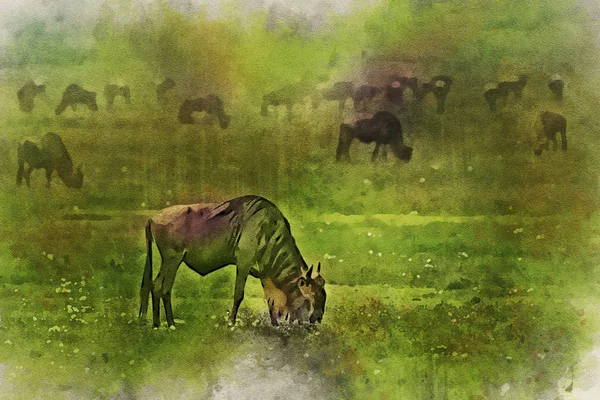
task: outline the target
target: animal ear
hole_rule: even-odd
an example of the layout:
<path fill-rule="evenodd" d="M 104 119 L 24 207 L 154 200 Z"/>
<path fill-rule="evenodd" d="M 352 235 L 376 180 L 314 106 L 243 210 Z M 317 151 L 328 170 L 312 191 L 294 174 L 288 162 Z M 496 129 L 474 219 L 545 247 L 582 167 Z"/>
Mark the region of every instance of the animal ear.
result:
<path fill-rule="evenodd" d="M 321 264 L 322 263 L 318 262 L 317 271 L 317 275 L 320 275 Z"/>

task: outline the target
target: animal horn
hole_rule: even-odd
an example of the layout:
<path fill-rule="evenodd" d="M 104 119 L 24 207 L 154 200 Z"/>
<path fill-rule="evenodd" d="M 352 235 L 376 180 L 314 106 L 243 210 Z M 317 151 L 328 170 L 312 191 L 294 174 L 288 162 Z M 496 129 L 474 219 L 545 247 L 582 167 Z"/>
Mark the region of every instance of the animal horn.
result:
<path fill-rule="evenodd" d="M 306 275 L 307 283 L 311 280 L 312 276 L 313 267 L 311 264 L 311 266 L 307 272 Z"/>
<path fill-rule="evenodd" d="M 320 274 L 321 264 L 322 263 L 318 262 L 317 271 L 317 275 L 318 275 Z"/>

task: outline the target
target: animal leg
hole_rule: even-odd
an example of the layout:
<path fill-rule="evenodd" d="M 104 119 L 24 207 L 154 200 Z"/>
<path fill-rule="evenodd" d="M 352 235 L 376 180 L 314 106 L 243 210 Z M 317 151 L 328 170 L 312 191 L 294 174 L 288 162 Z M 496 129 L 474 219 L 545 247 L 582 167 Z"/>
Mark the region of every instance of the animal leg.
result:
<path fill-rule="evenodd" d="M 50 188 L 51 177 L 53 170 L 49 168 L 46 168 L 46 181 L 47 179 L 46 186 L 48 188 Z"/>
<path fill-rule="evenodd" d="M 162 258 L 161 267 L 157 276 L 153 282 L 152 289 L 153 319 L 153 327 L 160 327 L 160 301 L 162 297 L 168 325 L 170 326 L 174 325 L 174 321 L 172 313 L 170 297 L 172 286 L 179 266 L 183 258 L 179 251 L 167 251 L 161 252 Z"/>
<path fill-rule="evenodd" d="M 31 187 L 30 184 L 30 177 L 33 170 L 33 167 L 29 166 L 27 170 L 25 171 L 24 176 L 26 181 L 27 187 Z"/>
<path fill-rule="evenodd" d="M 388 153 L 388 145 L 384 145 L 383 147 L 382 156 L 383 159 L 387 159 Z"/>
<path fill-rule="evenodd" d="M 244 297 L 245 286 L 246 282 L 249 272 L 249 268 L 242 266 L 237 266 L 236 277 L 233 306 L 231 313 L 229 317 L 229 325 L 235 325 L 237 313 L 240 305 Z"/>
<path fill-rule="evenodd" d="M 374 150 L 372 154 L 372 156 L 371 161 L 374 162 L 376 161 L 378 155 L 380 144 L 381 143 L 377 142 Z"/>
<path fill-rule="evenodd" d="M 338 145 L 336 152 L 336 160 L 340 161 L 342 157 L 344 157 L 349 160 L 349 150 L 351 143 L 353 139 L 352 134 L 352 128 L 345 124 L 341 124 L 340 129 Z"/>
<path fill-rule="evenodd" d="M 557 138 L 555 133 L 553 136 L 552 134 L 551 140 L 553 144 L 553 151 L 557 151 L 558 149 L 558 143 Z"/>
<path fill-rule="evenodd" d="M 567 149 L 567 143 L 566 130 L 564 130 L 560 132 L 561 136 L 562 144 L 562 151 L 566 151 Z"/>

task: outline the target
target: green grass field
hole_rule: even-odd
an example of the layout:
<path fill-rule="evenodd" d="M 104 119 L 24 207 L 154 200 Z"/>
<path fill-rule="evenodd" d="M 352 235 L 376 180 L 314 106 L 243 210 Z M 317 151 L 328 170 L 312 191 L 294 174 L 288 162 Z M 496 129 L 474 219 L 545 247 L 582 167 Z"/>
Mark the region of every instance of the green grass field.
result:
<path fill-rule="evenodd" d="M 230 55 L 212 40 L 206 46 L 212 59 L 204 60 L 199 53 L 176 53 L 178 36 L 164 36 L 176 63 L 179 55 L 193 64 L 192 77 L 205 70 L 209 88 L 234 78 L 245 83 L 223 96 L 232 124 L 222 131 L 214 119 L 199 116 L 200 124 L 186 126 L 176 122 L 178 91 L 165 111 L 153 102 L 152 69 L 180 71 L 163 59 L 148 61 L 149 48 L 130 48 L 100 36 L 91 58 L 79 65 L 37 62 L 2 67 L 0 85 L 0 398 L 23 399 L 244 399 L 501 399 L 564 398 L 581 384 L 580 358 L 593 347 L 598 322 L 600 231 L 597 209 L 600 144 L 594 85 L 598 81 L 591 62 L 576 64 L 582 42 L 569 47 L 586 26 L 582 16 L 570 31 L 559 23 L 570 8 L 558 2 L 550 8 L 514 9 L 496 17 L 491 10 L 477 10 L 489 24 L 486 35 L 471 32 L 474 15 L 462 15 L 451 0 L 411 14 L 411 19 L 388 20 L 373 10 L 364 45 L 377 57 L 411 55 L 431 41 L 423 29 L 411 31 L 404 54 L 383 36 L 437 20 L 443 12 L 451 11 L 452 47 L 432 47 L 449 61 L 423 67 L 429 71 L 446 71 L 455 78 L 443 115 L 437 115 L 432 101 L 401 115 L 406 141 L 415 150 L 408 164 L 391 159 L 370 163 L 371 146 L 353 143 L 350 163 L 334 162 L 339 123 L 352 113 L 339 116 L 336 103 L 324 103 L 314 111 L 307 102 L 294 108 L 295 119 L 288 123 L 283 110 L 272 110 L 268 118 L 259 116 L 261 90 L 300 76 L 312 59 L 330 55 L 331 42 L 348 55 L 356 45 L 346 38 L 354 17 L 338 34 L 308 44 L 293 35 L 251 37 L 258 42 L 241 40 L 239 31 L 199 20 L 186 24 L 171 14 L 182 41 L 201 31 L 223 36 L 236 46 Z M 202 278 L 182 265 L 173 289 L 173 307 L 178 328 L 153 330 L 149 320 L 138 320 L 139 292 L 145 256 L 144 227 L 147 218 L 168 205 L 225 200 L 244 194 L 262 195 L 276 203 L 287 217 L 300 250 L 309 264 L 321 262 L 328 298 L 323 323 L 311 329 L 294 326 L 271 327 L 259 281 L 250 278 L 236 327 L 226 326 L 227 313 L 232 304 L 235 268 L 229 267 Z M 48 190 L 43 171 L 34 171 L 31 189 L 15 186 L 17 145 L 26 138 L 38 139 L 47 131 L 60 133 L 76 165 L 83 161 L 85 177 L 82 190 L 69 189 L 55 176 Z M 511 101 L 493 115 L 481 97 L 482 78 L 524 69 L 531 74 L 521 103 Z M 562 112 L 568 119 L 569 150 L 533 156 L 534 120 L 544 110 Z M 75 80 L 98 92 L 99 112 L 68 110 L 58 118 L 53 111 L 65 86 Z M 101 93 L 110 73 L 123 73 L 132 89 L 132 106 L 117 102 L 115 112 L 107 112 Z M 31 76 L 43 76 L 48 86 L 31 115 L 19 111 L 15 93 Z M 568 84 L 562 105 L 551 101 L 545 73 L 569 62 L 577 66 L 562 73 Z M 256 59 L 259 39 L 264 41 L 263 51 L 275 58 L 260 65 Z M 128 33 L 137 39 L 161 27 L 147 25 Z M 510 49 L 496 36 L 503 30 L 520 45 Z M 109 57 L 113 49 L 124 50 L 128 64 Z M 557 53 L 538 50 L 548 40 L 556 40 Z M 525 14 L 553 20 L 549 26 L 539 26 Z M 542 34 L 559 28 L 567 32 L 561 40 Z M 284 59 L 297 60 L 296 70 L 285 70 Z M 527 30 L 539 35 L 527 40 L 518 35 Z M 155 251 L 155 273 L 161 260 Z M 434 37 L 445 34 L 436 27 Z"/>

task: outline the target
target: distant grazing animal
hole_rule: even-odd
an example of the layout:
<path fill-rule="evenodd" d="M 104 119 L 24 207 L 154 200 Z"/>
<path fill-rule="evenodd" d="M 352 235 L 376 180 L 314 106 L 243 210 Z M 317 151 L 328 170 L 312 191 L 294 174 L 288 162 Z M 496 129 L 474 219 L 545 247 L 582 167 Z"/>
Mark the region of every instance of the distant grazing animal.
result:
<path fill-rule="evenodd" d="M 184 101 L 180 107 L 178 116 L 178 120 L 183 124 L 192 124 L 195 122 L 191 113 L 204 111 L 218 117 L 221 128 L 226 129 L 228 126 L 231 118 L 225 114 L 223 103 L 221 99 L 216 95 L 210 94 L 203 98 L 201 97 L 194 99 L 189 99 Z"/>
<path fill-rule="evenodd" d="M 352 124 L 342 123 L 340 126 L 339 141 L 335 158 L 339 161 L 343 157 L 349 159 L 349 149 L 353 139 L 357 139 L 361 142 L 366 143 L 376 142 L 376 146 L 372 155 L 372 161 L 376 160 L 381 145 L 389 145 L 393 153 L 401 160 L 407 162 L 411 159 L 413 148 L 406 146 L 403 142 L 403 136 L 401 123 L 392 113 L 385 111 L 379 111 L 371 118 L 365 119 L 361 119 Z"/>
<path fill-rule="evenodd" d="M 556 135 L 560 132 L 562 143 L 562 152 L 567 150 L 566 126 L 567 122 L 565 117 L 557 113 L 549 112 L 544 112 L 540 114 L 537 123 L 537 131 L 538 147 L 534 150 L 534 154 L 538 156 L 541 155 L 543 150 L 549 150 L 549 142 L 552 141 L 553 145 L 553 150 L 557 151 L 558 147 L 558 143 Z"/>
<path fill-rule="evenodd" d="M 96 101 L 96 92 L 87 91 L 77 84 L 71 84 L 64 90 L 61 102 L 57 107 L 55 111 L 56 115 L 60 115 L 66 108 L 70 106 L 74 112 L 77 108 L 77 104 L 82 104 L 87 105 L 90 110 L 97 111 L 98 107 Z"/>
<path fill-rule="evenodd" d="M 406 89 L 410 89 L 415 97 L 418 97 L 419 89 L 418 80 L 414 77 L 398 76 L 394 76 L 391 83 L 386 87 L 385 92 L 385 96 L 388 102 L 400 106 L 404 104 L 404 93 Z"/>
<path fill-rule="evenodd" d="M 16 181 L 17 185 L 21 186 L 23 175 L 29 188 L 30 186 L 30 176 L 33 170 L 42 168 L 46 170 L 47 187 L 50 187 L 52 173 L 56 170 L 59 176 L 66 186 L 72 188 L 81 188 L 83 183 L 83 174 L 81 170 L 81 164 L 74 173 L 72 160 L 60 136 L 52 132 L 48 132 L 41 138 L 41 148 L 31 141 L 26 141 L 18 146 L 18 169 Z M 25 164 L 29 165 L 25 171 Z"/>
<path fill-rule="evenodd" d="M 21 110 L 25 112 L 32 112 L 34 105 L 34 99 L 36 95 L 45 92 L 46 86 L 42 84 L 37 85 L 34 81 L 30 80 L 20 89 L 18 90 L 17 95 L 20 107 Z"/>
<path fill-rule="evenodd" d="M 453 81 L 451 77 L 444 75 L 439 75 L 432 77 L 430 81 L 422 84 L 417 96 L 419 100 L 423 100 L 427 93 L 431 92 L 436 97 L 437 105 L 437 114 L 443 114 L 445 110 L 445 104 L 446 98 L 450 90 Z"/>
<path fill-rule="evenodd" d="M 158 103 L 164 105 L 167 101 L 166 92 L 170 90 L 176 86 L 176 85 L 175 81 L 171 78 L 166 78 L 165 80 L 156 86 L 156 91 L 157 99 Z"/>
<path fill-rule="evenodd" d="M 353 99 L 354 107 L 355 111 L 363 111 L 367 108 L 367 103 L 373 100 L 378 94 L 382 92 L 381 88 L 371 85 L 362 85 L 357 89 L 356 89 L 353 95 Z"/>
<path fill-rule="evenodd" d="M 126 104 L 131 104 L 130 90 L 128 86 L 121 86 L 114 84 L 106 84 L 104 91 L 104 95 L 107 105 L 108 109 L 112 109 L 114 104 L 115 97 L 120 96 L 124 98 Z"/>
<path fill-rule="evenodd" d="M 498 102 L 498 100 L 506 101 L 511 91 L 514 95 L 516 100 L 520 100 L 522 96 L 522 93 L 528 79 L 528 75 L 524 74 L 521 74 L 518 79 L 511 81 L 503 81 L 496 84 L 486 84 L 484 90 L 484 97 L 486 100 L 491 111 L 496 111 Z"/>
<path fill-rule="evenodd" d="M 551 91 L 553 94 L 556 100 L 562 100 L 563 98 L 564 81 L 562 79 L 558 74 L 552 75 L 552 79 L 548 86 Z"/>
<path fill-rule="evenodd" d="M 320 90 L 318 95 L 313 100 L 313 107 L 316 108 L 318 107 L 321 99 L 329 101 L 338 101 L 339 105 L 339 110 L 342 111 L 344 110 L 346 101 L 352 98 L 354 93 L 354 86 L 352 82 L 335 82 L 331 88 Z"/>
<path fill-rule="evenodd" d="M 528 74 L 520 74 L 517 80 L 509 81 L 503 81 L 498 83 L 498 89 L 499 95 L 505 98 L 512 92 L 517 100 L 521 99 L 523 90 L 526 85 L 528 78 Z"/>
<path fill-rule="evenodd" d="M 298 103 L 302 103 L 307 96 L 314 95 L 316 84 L 324 80 L 324 78 L 320 78 L 316 80 L 312 79 L 304 79 L 300 82 L 287 85 L 281 88 L 268 93 L 264 95 L 261 107 L 261 116 L 268 116 L 268 107 L 272 105 L 276 107 L 282 105 L 286 106 L 288 120 L 292 120 L 292 110 L 294 105 Z"/>
<path fill-rule="evenodd" d="M 160 324 L 160 300 L 163 300 L 168 327 L 175 325 L 171 304 L 171 290 L 179 265 L 183 262 L 194 271 L 203 276 L 232 264 L 236 265 L 236 275 L 233 307 L 229 317 L 230 324 L 235 324 L 237 312 L 244 297 L 245 284 L 249 275 L 261 280 L 269 308 L 272 325 L 278 325 L 281 318 L 312 323 L 321 322 L 326 302 L 325 281 L 320 274 L 320 263 L 316 270 L 308 267 L 296 245 L 287 220 L 275 205 L 260 196 L 243 196 L 221 203 L 206 203 L 173 206 L 165 209 L 146 223 L 147 257 L 141 287 L 140 318 L 147 314 L 150 293 L 152 297 L 153 325 L 157 328 Z M 152 280 L 152 241 L 155 241 L 162 259 L 161 268 L 156 278 Z"/>

